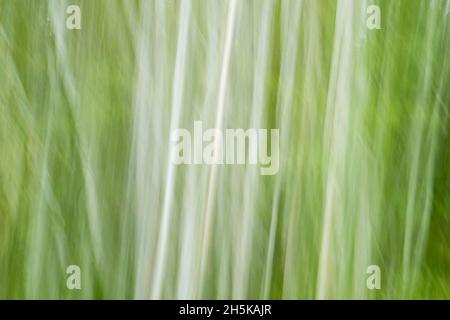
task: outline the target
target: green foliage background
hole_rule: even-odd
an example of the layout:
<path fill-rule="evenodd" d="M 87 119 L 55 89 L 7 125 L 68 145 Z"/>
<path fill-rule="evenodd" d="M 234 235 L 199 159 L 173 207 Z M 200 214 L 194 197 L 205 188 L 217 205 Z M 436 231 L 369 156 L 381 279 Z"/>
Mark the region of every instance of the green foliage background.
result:
<path fill-rule="evenodd" d="M 87 1 L 41 0 L 0 0 L 0 298 L 13 299 L 207 298 L 336 299 L 450 299 L 450 119 L 449 0 L 237 0 L 223 119 L 223 128 L 278 128 L 280 132 L 280 170 L 276 176 L 261 176 L 256 166 L 225 166 L 189 165 L 172 168 L 168 160 L 170 131 L 178 126 L 192 130 L 194 120 L 203 120 L 204 126 L 215 127 L 226 34 L 233 1 L 169 0 L 95 0 Z M 67 5 L 79 4 L 82 14 L 82 30 L 67 30 L 65 25 Z M 82 290 L 66 289 L 66 267 L 73 264 L 82 267 Z M 373 3 L 381 7 L 382 30 L 368 30 L 366 8 Z M 366 289 L 367 266 L 381 266 L 382 290 Z M 214 169 L 218 179 L 210 178 Z"/>

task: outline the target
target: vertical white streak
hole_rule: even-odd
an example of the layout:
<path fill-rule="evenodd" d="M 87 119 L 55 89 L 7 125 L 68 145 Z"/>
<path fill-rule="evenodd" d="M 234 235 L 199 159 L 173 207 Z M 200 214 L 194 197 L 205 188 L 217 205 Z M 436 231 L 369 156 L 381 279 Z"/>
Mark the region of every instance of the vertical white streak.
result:
<path fill-rule="evenodd" d="M 291 122 L 295 104 L 294 95 L 296 90 L 295 83 L 297 71 L 292 67 L 298 65 L 298 53 L 299 47 L 297 42 L 301 35 L 301 20 L 304 3 L 302 0 L 294 0 L 292 1 L 284 1 L 282 4 L 282 14 L 281 19 L 282 23 L 281 36 L 281 66 L 279 84 L 277 91 L 277 107 L 280 121 L 281 135 L 280 139 L 283 141 L 289 141 L 292 136 L 292 127 Z M 287 234 L 287 241 L 285 253 L 285 258 L 284 273 L 288 275 L 288 264 L 292 254 L 290 251 L 293 236 L 292 231 L 293 225 L 291 224 L 288 229 Z M 285 275 L 283 286 L 283 298 L 285 298 L 286 289 L 290 286 L 289 277 Z M 276 229 L 274 229 L 274 233 L 270 235 L 269 242 L 269 248 L 276 239 Z M 281 153 L 285 155 L 291 153 L 290 147 L 282 147 Z M 281 182 L 277 182 L 275 189 L 275 193 L 280 193 Z M 278 222 L 278 216 L 277 216 L 275 220 L 271 220 L 271 228 L 276 227 L 272 225 Z M 289 220 L 293 220 L 295 213 L 289 215 Z M 266 267 L 266 274 L 270 271 Z M 274 213 L 278 215 L 278 212 Z"/>
<path fill-rule="evenodd" d="M 270 299 L 270 294 L 272 275 L 273 264 L 273 260 L 275 248 L 275 244 L 276 234 L 278 223 L 279 196 L 279 181 L 275 188 L 275 195 L 273 201 L 271 221 L 270 226 L 268 246 L 266 262 L 266 266 L 265 270 L 263 288 L 263 295 L 262 299 Z"/>
<path fill-rule="evenodd" d="M 234 282 L 233 291 L 233 298 L 242 299 L 248 297 L 247 293 L 249 277 L 251 273 L 252 254 L 255 225 L 255 216 L 258 193 L 258 188 L 260 176 L 258 170 L 251 170 L 247 169 L 244 178 L 247 184 L 255 187 L 244 189 L 243 218 L 243 222 L 241 228 L 240 238 L 235 240 L 239 241 L 236 264 L 234 268 L 237 276 Z M 254 70 L 252 100 L 252 110 L 250 115 L 251 127 L 256 128 L 263 126 L 263 112 L 265 105 L 265 96 L 264 94 L 269 62 L 270 52 L 269 47 L 270 47 L 273 6 L 273 2 L 265 0 L 263 4 L 261 18 L 257 26 L 259 35 Z"/>
<path fill-rule="evenodd" d="M 319 268 L 316 294 L 318 299 L 323 299 L 329 297 L 329 275 L 330 269 L 333 264 L 330 261 L 330 247 L 332 243 L 333 233 L 333 221 L 336 214 L 342 212 L 341 204 L 337 203 L 339 195 L 339 184 L 342 177 L 343 163 L 345 160 L 345 151 L 347 147 L 348 131 L 348 119 L 350 92 L 351 58 L 353 2 L 343 0 L 338 2 L 333 53 L 332 68 L 329 87 L 326 116 L 326 127 L 329 132 L 325 132 L 325 139 L 330 139 L 324 142 L 324 151 L 328 158 L 328 167 L 326 187 L 326 196 L 322 232 L 322 238 L 319 262 Z"/>
<path fill-rule="evenodd" d="M 226 35 L 223 56 L 222 66 L 219 87 L 219 91 L 217 105 L 217 113 L 215 125 L 216 130 L 222 128 L 223 116 L 225 103 L 227 84 L 233 37 L 236 12 L 237 0 L 230 0 L 229 2 Z M 208 258 L 208 251 L 210 239 L 210 235 L 212 226 L 212 212 L 214 204 L 214 198 L 216 185 L 217 169 L 217 165 L 213 164 L 210 171 L 208 186 L 207 197 L 204 215 L 204 223 L 201 256 L 200 270 L 203 284 L 204 279 L 203 276 L 206 266 Z M 214 156 L 217 161 L 219 152 L 219 140 L 215 138 L 214 147 L 215 152 Z"/>
<path fill-rule="evenodd" d="M 162 214 L 162 218 L 158 240 L 155 259 L 156 263 L 154 275 L 154 281 L 151 295 L 152 299 L 160 299 L 162 294 L 162 286 L 164 278 L 170 224 L 171 220 L 176 167 L 171 162 L 174 150 L 170 148 L 169 152 L 167 173 L 163 207 Z M 180 23 L 177 44 L 177 49 L 175 70 L 172 99 L 170 130 L 169 134 L 179 126 L 184 88 L 185 70 L 188 42 L 188 35 L 191 12 L 191 6 L 190 1 L 185 0 L 181 3 L 180 14 Z"/>

